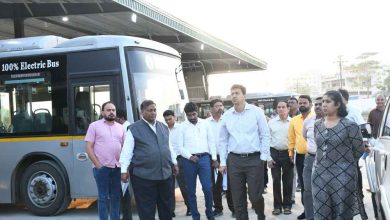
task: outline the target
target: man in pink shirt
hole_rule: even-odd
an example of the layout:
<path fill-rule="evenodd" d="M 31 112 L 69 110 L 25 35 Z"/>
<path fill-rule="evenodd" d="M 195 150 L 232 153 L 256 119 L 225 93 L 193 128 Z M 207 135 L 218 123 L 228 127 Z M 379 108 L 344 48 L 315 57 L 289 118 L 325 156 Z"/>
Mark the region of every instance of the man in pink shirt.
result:
<path fill-rule="evenodd" d="M 116 109 L 114 104 L 110 101 L 103 104 L 101 113 L 103 118 L 90 124 L 85 138 L 87 153 L 93 164 L 93 173 L 96 181 L 98 192 L 98 204 L 99 220 L 108 220 L 108 214 L 110 210 L 110 220 L 119 220 L 119 212 L 121 193 L 121 175 L 119 159 L 125 136 L 125 131 L 122 125 L 116 122 L 115 123 L 116 113 Z"/>

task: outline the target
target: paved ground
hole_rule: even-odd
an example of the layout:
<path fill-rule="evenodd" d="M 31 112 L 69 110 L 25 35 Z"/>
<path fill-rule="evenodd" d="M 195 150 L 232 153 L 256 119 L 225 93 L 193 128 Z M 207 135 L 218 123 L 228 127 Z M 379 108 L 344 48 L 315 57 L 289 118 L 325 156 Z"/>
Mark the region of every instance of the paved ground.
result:
<path fill-rule="evenodd" d="M 30 213 L 22 206 L 0 205 L 0 220 L 34 220 L 49 219 L 66 220 L 70 219 L 75 220 L 98 220 L 96 205 L 93 205 L 88 208 L 84 208 L 80 205 L 76 208 L 71 208 L 69 209 L 59 216 L 45 217 L 34 216 Z M 292 211 L 294 212 L 290 215 L 284 215 L 274 216 L 271 214 L 273 206 L 272 185 L 272 178 L 270 178 L 271 183 L 268 184 L 268 192 L 264 194 L 265 202 L 265 212 L 267 219 L 274 220 L 291 220 L 296 219 L 297 216 L 302 213 L 303 208 L 299 201 L 300 201 L 300 193 L 296 192 L 296 198 L 297 204 L 294 205 Z M 176 216 L 175 220 L 190 220 L 191 217 L 185 217 L 186 208 L 181 197 L 179 188 L 176 191 L 177 202 L 176 211 Z M 369 219 L 374 219 L 373 210 L 369 192 L 365 191 L 365 196 L 364 200 L 366 209 L 368 213 Z M 200 184 L 198 184 L 198 204 L 199 210 L 202 216 L 202 220 L 207 219 L 204 215 L 204 198 L 202 194 Z M 224 210 L 224 215 L 215 219 L 219 220 L 224 220 L 231 219 L 231 213 L 227 209 L 226 199 L 223 199 L 226 210 Z M 362 170 L 364 181 L 364 189 L 368 188 L 364 166 Z M 255 212 L 249 208 L 249 219 L 256 219 Z M 77 201 L 77 203 L 84 203 L 84 206 L 88 206 L 88 202 L 82 201 Z M 135 212 L 134 214 L 134 220 L 139 219 Z M 360 219 L 360 217 L 356 217 L 353 219 Z"/>

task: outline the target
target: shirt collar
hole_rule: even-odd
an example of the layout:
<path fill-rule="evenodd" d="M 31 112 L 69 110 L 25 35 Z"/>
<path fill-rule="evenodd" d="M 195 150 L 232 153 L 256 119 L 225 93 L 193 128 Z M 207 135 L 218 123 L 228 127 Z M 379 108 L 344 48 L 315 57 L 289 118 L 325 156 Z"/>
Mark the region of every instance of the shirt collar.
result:
<path fill-rule="evenodd" d="M 243 109 L 247 110 L 252 108 L 254 106 L 249 104 L 250 103 L 245 102 L 245 108 Z"/>
<path fill-rule="evenodd" d="M 281 120 L 279 115 L 277 115 L 276 118 L 278 121 L 283 121 Z M 291 119 L 291 118 L 289 115 L 286 120 L 286 121 L 290 121 Z"/>
<path fill-rule="evenodd" d="M 116 123 L 116 122 L 115 120 L 113 124 L 108 123 L 110 122 L 108 121 L 104 118 L 102 118 L 103 122 L 108 125 L 112 125 Z"/>
<path fill-rule="evenodd" d="M 176 121 L 174 125 L 172 128 L 170 128 L 168 127 L 170 131 L 171 131 L 177 128 L 178 127 L 178 123 Z"/>
<path fill-rule="evenodd" d="M 383 110 L 380 110 L 377 106 L 375 109 L 380 112 L 384 112 L 384 108 Z"/>
<path fill-rule="evenodd" d="M 246 102 L 245 103 L 244 111 L 247 110 L 251 109 L 253 107 L 251 105 Z M 236 111 L 233 105 L 232 109 L 233 107 L 233 113 L 240 113 Z"/>
<path fill-rule="evenodd" d="M 143 120 L 148 124 L 154 127 L 156 127 L 156 124 L 157 120 L 155 120 L 153 124 L 152 124 L 147 121 L 142 117 L 141 116 L 142 120 Z"/>
<path fill-rule="evenodd" d="M 196 123 L 195 125 L 191 123 L 187 118 L 184 122 L 185 124 L 190 125 L 196 126 Z M 199 122 L 200 121 L 196 122 L 199 123 Z M 199 121 L 199 118 L 198 119 Z"/>
<path fill-rule="evenodd" d="M 307 115 L 305 119 L 302 114 L 301 112 L 300 117 L 300 118 L 304 119 L 303 120 L 312 116 L 313 115 L 315 114 L 311 111 L 310 111 L 308 115 Z"/>
<path fill-rule="evenodd" d="M 210 116 L 209 119 L 211 121 L 218 122 L 222 120 L 222 116 L 220 117 L 218 121 L 213 118 L 213 116 Z"/>

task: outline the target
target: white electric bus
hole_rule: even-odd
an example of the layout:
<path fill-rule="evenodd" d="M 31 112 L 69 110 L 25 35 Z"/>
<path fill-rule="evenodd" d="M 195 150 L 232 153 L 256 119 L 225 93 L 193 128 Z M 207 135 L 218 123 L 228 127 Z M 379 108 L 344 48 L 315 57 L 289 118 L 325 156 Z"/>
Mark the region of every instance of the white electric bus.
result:
<path fill-rule="evenodd" d="M 36 37 L 4 40 L 0 42 L 0 203 L 25 203 L 29 210 L 38 215 L 56 215 L 65 210 L 73 198 L 97 198 L 97 191 L 91 168 L 91 164 L 85 149 L 84 136 L 90 123 L 99 119 L 102 104 L 109 100 L 113 101 L 118 109 L 126 110 L 130 123 L 139 119 L 139 104 L 146 99 L 151 99 L 157 103 L 158 118 L 162 120 L 162 112 L 167 109 L 174 110 L 179 117 L 183 117 L 183 104 L 188 101 L 179 53 L 171 47 L 145 39 L 123 36 L 88 36 L 70 39 L 53 36 Z"/>

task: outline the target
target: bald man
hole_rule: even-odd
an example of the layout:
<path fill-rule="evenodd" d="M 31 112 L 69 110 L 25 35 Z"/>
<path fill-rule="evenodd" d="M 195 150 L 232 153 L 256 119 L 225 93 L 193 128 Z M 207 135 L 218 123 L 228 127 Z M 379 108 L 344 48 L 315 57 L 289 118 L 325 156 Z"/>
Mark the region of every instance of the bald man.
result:
<path fill-rule="evenodd" d="M 377 139 L 379 127 L 384 113 L 386 101 L 386 97 L 382 94 L 378 94 L 376 97 L 375 102 L 376 100 L 376 108 L 370 111 L 368 118 L 368 123 L 372 124 L 373 128 L 373 137 Z"/>

